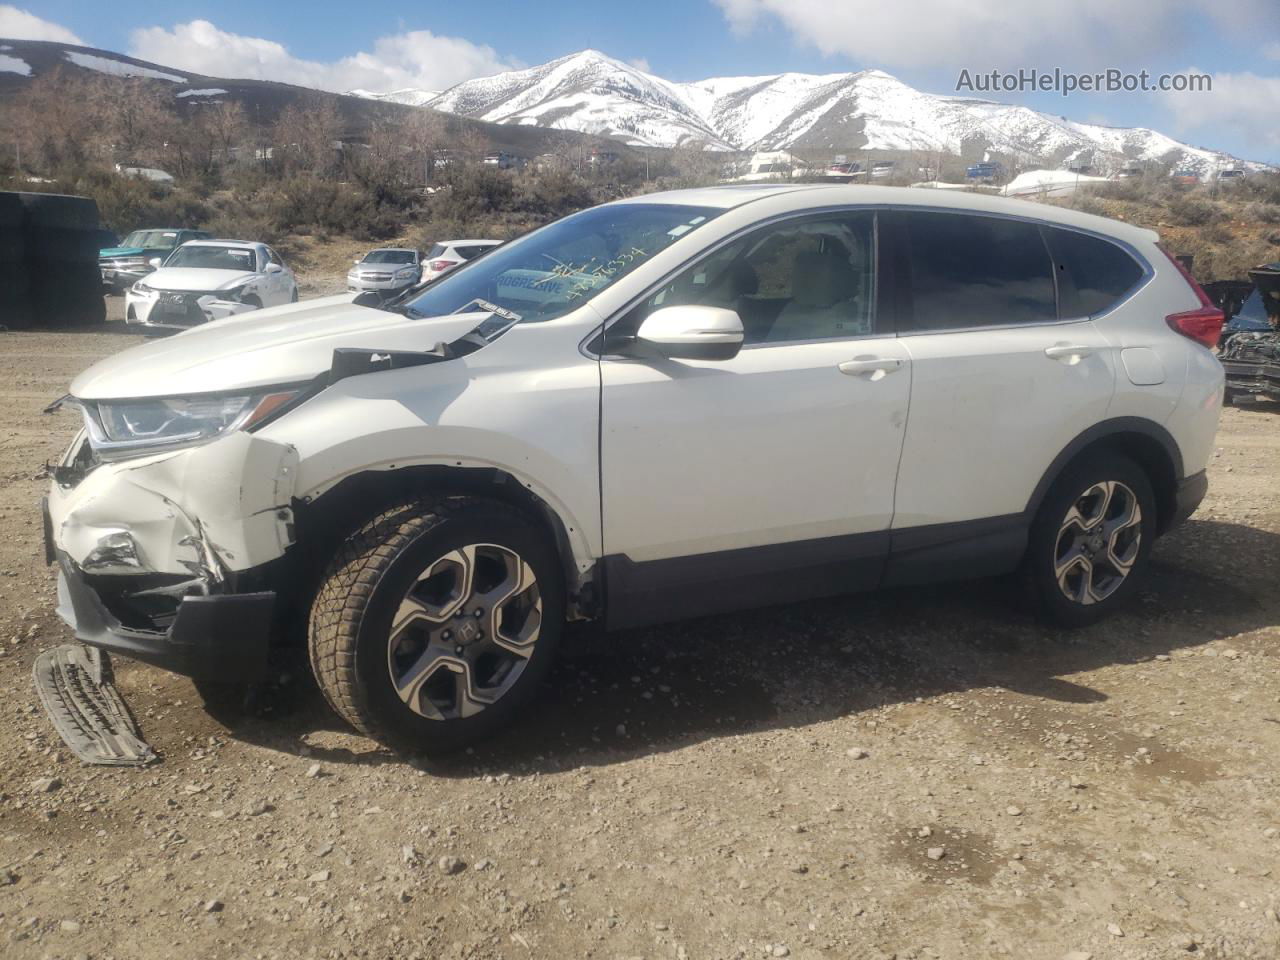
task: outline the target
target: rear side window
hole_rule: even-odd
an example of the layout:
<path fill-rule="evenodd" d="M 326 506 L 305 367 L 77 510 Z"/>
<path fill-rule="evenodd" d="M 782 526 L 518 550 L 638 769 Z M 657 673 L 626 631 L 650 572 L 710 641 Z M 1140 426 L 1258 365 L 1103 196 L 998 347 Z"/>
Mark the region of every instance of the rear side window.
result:
<path fill-rule="evenodd" d="M 468 246 L 459 246 L 454 248 L 464 261 L 469 260 L 473 258 L 480 253 L 489 248 L 487 245 L 470 245 Z"/>
<path fill-rule="evenodd" d="M 1133 257 L 1117 245 L 1101 238 L 1068 230 L 1045 227 L 1044 232 L 1058 275 L 1060 311 L 1064 319 L 1084 317 L 1104 312 L 1124 298 L 1143 276 L 1143 269 Z"/>
<path fill-rule="evenodd" d="M 902 212 L 911 309 L 908 321 L 901 325 L 904 332 L 958 329 L 1057 321 L 1057 312 L 1053 272 L 1048 252 L 1037 225 L 1023 221 L 963 214 L 920 212 Z"/>

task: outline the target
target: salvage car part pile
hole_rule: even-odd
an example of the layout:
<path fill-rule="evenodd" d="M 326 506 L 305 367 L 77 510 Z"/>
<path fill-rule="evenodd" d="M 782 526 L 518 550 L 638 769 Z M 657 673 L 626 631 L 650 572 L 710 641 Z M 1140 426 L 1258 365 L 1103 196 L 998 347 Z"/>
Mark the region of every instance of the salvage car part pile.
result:
<path fill-rule="evenodd" d="M 1226 375 L 1225 395 L 1228 400 L 1235 403 L 1266 400 L 1280 401 L 1280 262 L 1254 268 L 1249 275 L 1262 299 L 1271 329 L 1267 330 L 1242 329 L 1229 335 L 1223 342 L 1219 356 Z"/>

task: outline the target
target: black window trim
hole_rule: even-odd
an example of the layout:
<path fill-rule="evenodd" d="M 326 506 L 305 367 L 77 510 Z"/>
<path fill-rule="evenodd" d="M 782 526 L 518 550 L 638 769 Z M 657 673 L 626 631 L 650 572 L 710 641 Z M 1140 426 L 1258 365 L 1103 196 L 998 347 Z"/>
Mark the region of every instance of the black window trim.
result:
<path fill-rule="evenodd" d="M 1130 257 L 1140 269 L 1139 278 L 1105 309 L 1091 314 L 1072 317 L 1063 317 L 1059 298 L 1059 322 L 1063 323 L 1099 319 L 1113 312 L 1133 297 L 1153 278 L 1155 274 L 1149 263 L 1130 245 L 1115 238 L 1097 232 L 1049 222 L 1040 223 L 1042 237 L 1053 263 L 1052 250 L 1047 231 L 1054 229 L 1081 234 L 1108 243 Z M 1055 292 L 1058 288 L 1058 272 L 1054 263 Z M 1072 276 L 1071 282 L 1074 289 L 1075 282 Z"/>
<path fill-rule="evenodd" d="M 1114 311 L 1131 299 L 1154 278 L 1155 272 L 1148 262 L 1131 244 L 1109 235 L 1076 226 L 1029 216 L 976 210 L 908 204 L 887 204 L 878 208 L 887 211 L 945 213 L 1024 222 L 1036 227 L 1049 260 L 1054 281 L 1056 320 L 1009 324 L 990 324 L 979 326 L 962 326 L 913 330 L 898 329 L 898 337 L 909 337 L 941 334 L 1041 328 L 1077 324 L 1102 318 Z M 1093 237 L 1116 246 L 1133 259 L 1142 272 L 1138 280 L 1106 309 L 1095 314 L 1072 317 L 1061 317 L 1056 265 L 1044 233 L 1045 229 L 1058 229 Z M 910 291 L 904 283 L 902 273 L 896 273 L 894 279 L 898 285 L 894 292 L 895 305 L 901 310 L 904 299 L 910 305 Z M 895 222 L 893 229 L 900 229 Z M 903 252 L 899 243 L 899 255 Z"/>
<path fill-rule="evenodd" d="M 708 247 L 701 249 L 591 330 L 579 344 L 579 352 L 592 359 L 621 361 L 633 359 L 612 354 L 601 354 L 591 348 L 616 322 L 699 259 L 711 255 L 756 229 L 791 220 L 842 212 L 871 211 L 875 216 L 876 300 L 873 310 L 873 323 L 876 328 L 872 333 L 843 339 L 860 340 L 948 333 L 975 332 L 1065 326 L 1103 318 L 1129 301 L 1155 278 L 1155 270 L 1144 256 L 1130 243 L 1099 231 L 1027 215 L 922 204 L 886 203 L 831 204 L 830 205 L 774 215 L 745 226 Z M 899 322 L 903 314 L 902 298 L 910 294 L 904 288 L 900 261 L 905 254 L 904 246 L 897 242 L 888 245 L 889 258 L 880 242 L 886 223 L 878 214 L 897 211 L 947 213 L 1027 222 L 1038 228 L 1042 236 L 1045 228 L 1065 230 L 1097 238 L 1120 248 L 1138 264 L 1142 272 L 1135 284 L 1104 311 L 1092 315 L 1023 324 L 995 324 L 978 327 L 959 327 L 922 331 L 903 331 Z M 832 342 L 834 338 L 814 341 L 788 341 L 765 346 L 791 345 L 795 343 Z M 744 344 L 743 350 L 759 346 Z M 1055 270 L 1055 308 L 1057 287 Z"/>
<path fill-rule="evenodd" d="M 756 231 L 792 221 L 828 220 L 834 215 L 871 212 L 872 216 L 873 296 L 871 315 L 873 329 L 870 333 L 837 338 L 833 337 L 743 344 L 742 350 L 820 343 L 848 342 L 895 337 L 896 332 L 891 322 L 886 329 L 881 329 L 881 291 L 889 286 L 881 272 L 879 233 L 880 212 L 885 207 L 877 204 L 839 204 L 788 212 L 754 222 L 739 229 L 711 245 L 700 250 L 613 313 L 604 323 L 593 329 L 579 344 L 579 351 L 591 359 L 617 361 L 635 361 L 632 357 L 599 352 L 592 347 L 607 336 L 609 328 L 692 266 Z M 894 312 L 890 320 L 897 319 Z"/>

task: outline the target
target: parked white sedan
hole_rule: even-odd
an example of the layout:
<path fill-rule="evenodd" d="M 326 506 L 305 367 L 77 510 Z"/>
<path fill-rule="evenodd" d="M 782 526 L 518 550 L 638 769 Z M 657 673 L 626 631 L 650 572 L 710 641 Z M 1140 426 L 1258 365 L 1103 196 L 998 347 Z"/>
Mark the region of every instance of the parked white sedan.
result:
<path fill-rule="evenodd" d="M 174 250 L 159 268 L 129 289 L 126 301 L 126 322 L 165 331 L 177 331 L 225 317 L 298 300 L 298 291 L 295 277 L 276 252 L 262 243 L 227 240 L 190 241 Z"/>
<path fill-rule="evenodd" d="M 369 251 L 363 258 L 356 259 L 347 276 L 347 288 L 349 292 L 366 292 L 371 291 L 387 295 L 399 292 L 421 281 L 423 270 L 419 251 L 409 248 L 380 248 Z"/>

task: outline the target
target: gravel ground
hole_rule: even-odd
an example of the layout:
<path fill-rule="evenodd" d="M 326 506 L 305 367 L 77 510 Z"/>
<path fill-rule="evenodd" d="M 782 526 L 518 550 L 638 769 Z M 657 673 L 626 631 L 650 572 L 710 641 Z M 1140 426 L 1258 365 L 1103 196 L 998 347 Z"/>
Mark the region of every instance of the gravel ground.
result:
<path fill-rule="evenodd" d="M 70 637 L 52 612 L 53 576 L 41 561 L 41 464 L 60 453 L 75 426 L 72 413 L 39 413 L 90 362 L 136 341 L 125 333 L 0 334 L 0 699 L 7 722 L 0 726 L 0 955 L 15 958 L 541 957 L 758 958 L 1275 958 L 1280 950 L 1280 808 L 1276 783 L 1280 738 L 1280 490 L 1280 409 L 1226 410 L 1207 501 L 1196 518 L 1158 545 L 1150 586 L 1131 611 L 1104 625 L 1070 634 L 1042 628 L 1019 608 L 1009 583 L 990 582 L 825 601 L 594 639 L 576 637 L 528 720 L 509 736 L 447 762 L 404 762 L 344 729 L 311 692 L 268 716 L 206 711 L 188 681 L 117 659 L 118 682 L 163 761 L 142 771 L 84 767 L 70 757 L 39 709 L 29 678 L 34 654 Z"/>

